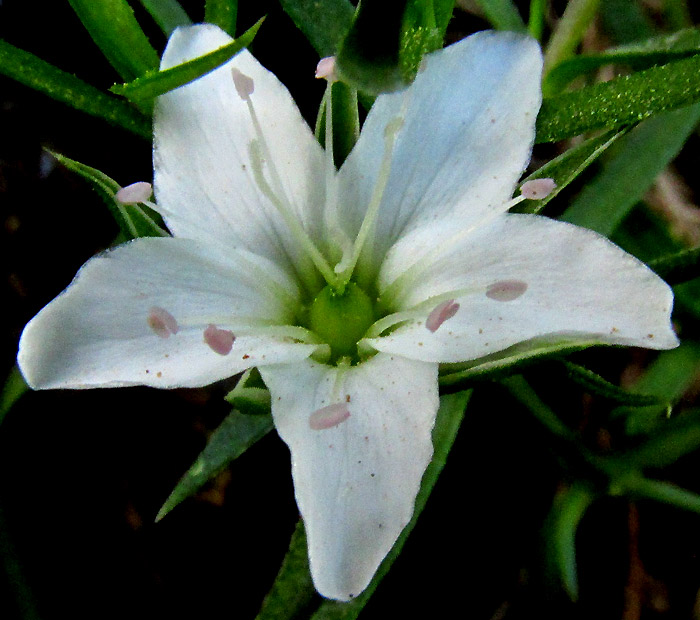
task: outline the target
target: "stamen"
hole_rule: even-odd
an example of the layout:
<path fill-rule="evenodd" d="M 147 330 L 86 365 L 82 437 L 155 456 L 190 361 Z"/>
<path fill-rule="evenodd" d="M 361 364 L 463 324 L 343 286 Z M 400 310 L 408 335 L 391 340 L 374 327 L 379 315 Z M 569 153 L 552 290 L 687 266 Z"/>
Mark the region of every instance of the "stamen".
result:
<path fill-rule="evenodd" d="M 541 178 L 525 182 L 521 187 L 521 194 L 524 198 L 532 200 L 541 200 L 548 196 L 557 186 L 554 180 L 550 178 Z"/>
<path fill-rule="evenodd" d="M 147 322 L 150 328 L 161 338 L 167 338 L 172 334 L 176 334 L 179 330 L 177 322 L 173 316 L 166 310 L 160 307 L 154 306 L 149 311 Z"/>
<path fill-rule="evenodd" d="M 310 415 L 309 420 L 309 425 L 312 430 L 323 430 L 335 427 L 347 420 L 350 416 L 350 412 L 347 403 L 336 403 L 317 410 Z"/>
<path fill-rule="evenodd" d="M 486 296 L 493 300 L 501 302 L 507 302 L 515 300 L 524 294 L 528 287 L 528 283 L 518 280 L 504 280 L 502 281 L 498 281 L 489 285 L 486 290 Z"/>
<path fill-rule="evenodd" d="M 223 356 L 227 355 L 231 352 L 235 339 L 233 332 L 217 328 L 214 324 L 209 324 L 207 328 L 204 331 L 204 341 L 213 351 Z"/>
<path fill-rule="evenodd" d="M 336 66 L 336 56 L 330 56 L 321 59 L 317 65 L 315 75 L 316 79 L 325 79 L 329 82 L 337 81 Z"/>
<path fill-rule="evenodd" d="M 235 88 L 238 94 L 243 100 L 248 101 L 251 95 L 254 91 L 254 83 L 253 79 L 239 71 L 238 69 L 232 67 L 231 72 Z"/>
<path fill-rule="evenodd" d="M 391 168 L 394 145 L 404 121 L 402 116 L 396 116 L 386 125 L 384 133 L 384 153 L 371 199 L 364 218 L 354 244 L 352 257 L 348 265 L 340 275 L 339 282 L 345 284 L 349 281 L 365 244 L 369 249 L 372 242 L 370 236 L 377 218 L 381 201 L 389 179 Z"/>
<path fill-rule="evenodd" d="M 137 182 L 121 188 L 115 195 L 115 199 L 122 204 L 134 204 L 146 202 L 152 196 L 152 185 L 147 182 Z"/>
<path fill-rule="evenodd" d="M 425 323 L 425 327 L 430 331 L 434 333 L 446 321 L 454 316 L 461 306 L 452 299 L 439 304 L 429 315 Z"/>

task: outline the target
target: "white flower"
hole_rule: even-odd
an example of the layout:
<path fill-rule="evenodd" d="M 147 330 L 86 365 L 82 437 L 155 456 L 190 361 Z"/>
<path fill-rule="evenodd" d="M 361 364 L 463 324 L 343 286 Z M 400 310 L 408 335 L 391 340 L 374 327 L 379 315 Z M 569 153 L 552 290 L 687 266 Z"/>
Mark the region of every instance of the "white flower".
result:
<path fill-rule="evenodd" d="M 673 298 L 670 288 L 641 263 L 595 233 L 539 216 L 506 214 L 514 188 L 529 159 L 540 98 L 541 53 L 535 41 L 513 34 L 484 32 L 428 56 L 412 87 L 376 99 L 355 149 L 337 173 L 280 82 L 244 51 L 223 67 L 160 98 L 155 115 L 155 196 L 174 238 L 141 238 L 89 260 L 69 287 L 30 322 L 20 339 L 19 364 L 29 384 L 36 388 L 79 388 L 144 384 L 157 387 L 203 386 L 257 365 L 270 391 L 275 427 L 291 448 L 296 496 L 308 533 L 311 569 L 317 589 L 326 597 L 346 600 L 362 591 L 410 518 L 421 477 L 432 456 L 431 432 L 438 404 L 438 363 L 474 360 L 520 343 L 550 338 L 594 341 L 662 349 L 678 344 L 668 322 Z M 226 44 L 230 39 L 215 27 L 206 25 L 175 31 L 161 63 L 165 69 Z"/>

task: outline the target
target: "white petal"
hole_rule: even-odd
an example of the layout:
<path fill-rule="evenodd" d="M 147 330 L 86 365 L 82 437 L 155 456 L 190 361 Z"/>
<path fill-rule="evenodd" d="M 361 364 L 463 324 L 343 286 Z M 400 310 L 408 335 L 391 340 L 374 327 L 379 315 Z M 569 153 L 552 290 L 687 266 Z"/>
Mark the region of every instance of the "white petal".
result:
<path fill-rule="evenodd" d="M 538 216 L 505 215 L 447 248 L 428 265 L 426 277 L 419 277 L 402 291 L 400 309 L 408 308 L 435 296 L 466 289 L 461 295 L 452 296 L 460 306 L 458 312 L 433 333 L 427 330 L 424 319 L 412 322 L 383 337 L 369 341 L 378 350 L 423 360 L 453 362 L 475 359 L 529 339 L 552 336 L 576 340 L 588 340 L 658 349 L 674 348 L 679 343 L 669 324 L 673 295 L 668 285 L 638 260 L 592 231 Z M 416 255 L 424 254 L 426 250 L 415 243 L 416 239 L 428 240 L 431 236 L 426 232 L 401 240 L 391 251 L 382 270 L 384 284 L 394 279 Z"/>
<path fill-rule="evenodd" d="M 313 352 L 314 346 L 295 343 L 286 338 L 265 336 L 255 332 L 237 337 L 228 356 L 219 354 L 204 342 L 204 329 L 221 319 L 220 328 L 235 318 L 250 317 L 285 324 L 291 316 L 281 291 L 292 297 L 298 294 L 294 285 L 267 260 L 233 251 L 224 258 L 211 249 L 190 240 L 165 238 L 136 240 L 94 258 L 84 265 L 71 285 L 39 313 L 27 326 L 22 334 L 18 359 L 22 373 L 33 388 L 75 388 L 120 386 L 141 384 L 165 388 L 206 385 L 256 365 L 304 359 Z"/>
<path fill-rule="evenodd" d="M 272 394 L 272 411 L 278 432 L 291 449 L 296 498 L 307 530 L 311 569 L 316 588 L 323 596 L 346 601 L 363 590 L 411 517 L 422 475 L 432 456 L 431 432 L 439 402 L 437 390 L 437 365 L 379 354 L 369 360 L 344 371 L 308 360 L 294 365 L 270 366 L 259 369 Z M 319 410 L 339 402 L 348 404 L 349 417 L 332 410 L 332 426 L 318 430 L 317 420 L 310 416 Z"/>
<path fill-rule="evenodd" d="M 395 146 L 391 174 L 382 202 L 378 224 L 376 255 L 380 257 L 399 236 L 424 223 L 445 216 L 457 217 L 461 226 L 467 227 L 503 209 L 529 159 L 535 132 L 535 120 L 541 99 L 540 80 L 542 61 L 538 44 L 532 39 L 512 33 L 481 32 L 427 56 L 412 86 L 404 91 L 379 97 L 371 109 L 358 142 L 338 175 L 350 232 L 357 229 L 367 207 L 384 149 L 384 128 L 393 118 L 402 117 L 404 122 Z"/>
<path fill-rule="evenodd" d="M 251 142 L 257 137 L 246 102 L 237 93 L 232 73 L 233 68 L 253 80 L 254 91 L 251 97 L 273 160 L 265 163 L 265 174 L 269 181 L 269 165 L 273 164 L 278 172 L 286 195 L 296 216 L 312 237 L 317 237 L 323 203 L 323 152 L 285 87 L 245 50 L 225 65 L 195 81 L 158 98 L 154 118 L 154 146 L 155 192 L 157 200 L 171 216 L 166 222 L 174 235 L 210 242 L 213 237 L 228 246 L 243 247 L 286 265 L 285 251 L 299 261 L 299 250 L 274 206 L 262 193 L 255 180 L 249 151 Z M 168 68 L 218 48 L 230 42 L 230 37 L 214 25 L 199 25 L 175 30 L 163 55 L 162 68 Z"/>

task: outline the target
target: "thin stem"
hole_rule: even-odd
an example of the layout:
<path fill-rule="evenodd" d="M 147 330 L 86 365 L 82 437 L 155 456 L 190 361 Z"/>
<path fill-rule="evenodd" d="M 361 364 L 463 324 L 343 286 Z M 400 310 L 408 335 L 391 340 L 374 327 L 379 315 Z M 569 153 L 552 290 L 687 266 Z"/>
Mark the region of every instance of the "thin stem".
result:
<path fill-rule="evenodd" d="M 529 34 L 534 38 L 539 41 L 542 39 L 544 23 L 544 17 L 547 3 L 546 0 L 531 0 L 528 25 Z"/>

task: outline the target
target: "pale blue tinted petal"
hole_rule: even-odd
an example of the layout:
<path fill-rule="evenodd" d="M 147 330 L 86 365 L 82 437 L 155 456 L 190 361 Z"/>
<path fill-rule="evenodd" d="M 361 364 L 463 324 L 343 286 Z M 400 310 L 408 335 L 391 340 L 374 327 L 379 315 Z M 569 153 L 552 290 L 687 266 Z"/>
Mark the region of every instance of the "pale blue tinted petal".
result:
<path fill-rule="evenodd" d="M 292 316 L 288 301 L 298 295 L 295 285 L 273 263 L 255 256 L 233 251 L 224 256 L 212 249 L 191 240 L 150 238 L 136 240 L 93 258 L 85 264 L 69 287 L 41 311 L 26 327 L 21 337 L 18 361 L 23 374 L 30 385 L 37 389 L 107 387 L 143 384 L 162 388 L 202 386 L 233 375 L 251 366 L 305 359 L 315 348 L 253 330 L 238 334 L 229 355 L 219 355 L 205 343 L 203 333 L 209 324 L 235 332 L 245 317 L 284 325 Z M 156 316 L 164 310 L 177 323 L 177 332 L 162 336 L 148 324 L 155 307 Z"/>
<path fill-rule="evenodd" d="M 460 305 L 458 312 L 433 333 L 426 328 L 424 318 L 409 322 L 386 336 L 369 341 L 379 350 L 423 360 L 453 362 L 476 359 L 523 341 L 548 336 L 659 349 L 674 348 L 678 342 L 669 322 L 674 297 L 669 286 L 642 263 L 601 236 L 589 230 L 539 216 L 505 215 L 451 244 L 447 241 L 450 222 L 441 222 L 403 238 L 390 252 L 382 269 L 384 287 L 405 271 L 407 266 L 424 257 L 424 275 L 406 283 L 399 293 L 397 309 L 407 309 L 438 295 L 450 294 Z M 510 301 L 500 301 L 486 294 L 489 288 L 499 283 L 515 283 L 514 288 L 523 292 Z"/>
<path fill-rule="evenodd" d="M 290 446 L 296 497 L 307 530 L 311 570 L 316 588 L 325 597 L 347 601 L 365 589 L 381 562 L 411 518 L 422 475 L 432 456 L 431 432 L 439 402 L 437 388 L 437 365 L 380 354 L 367 361 L 345 370 L 317 364 L 312 361 L 260 368 L 262 375 L 271 392 L 273 417 L 280 436 Z M 335 426 L 322 430 L 312 430 L 309 417 L 316 411 L 334 403 L 346 403 L 350 416 Z"/>
<path fill-rule="evenodd" d="M 265 177 L 273 185 L 271 167 L 279 174 L 282 186 L 278 198 L 286 200 L 297 219 L 314 239 L 319 236 L 324 191 L 323 172 L 323 152 L 285 87 L 248 52 L 244 50 L 225 65 L 193 82 L 158 98 L 154 118 L 154 138 L 155 194 L 158 202 L 171 216 L 165 219 L 174 235 L 209 242 L 213 237 L 229 246 L 243 247 L 289 266 L 288 255 L 299 266 L 303 254 L 273 204 L 262 192 L 254 177 L 250 153 L 251 143 L 260 137 L 256 131 L 247 104 L 237 93 L 232 74 L 233 68 L 253 79 L 254 89 L 251 99 L 271 156 L 264 164 Z M 230 37 L 214 25 L 199 25 L 176 30 L 172 36 L 164 54 L 162 65 L 164 69 L 211 51 L 230 42 Z"/>
<path fill-rule="evenodd" d="M 502 211 L 529 160 L 535 132 L 535 121 L 541 100 L 540 83 L 542 60 L 538 44 L 532 39 L 512 33 L 481 32 L 428 56 L 413 85 L 404 91 L 378 97 L 368 116 L 358 143 L 339 173 L 340 191 L 350 233 L 357 230 L 367 208 L 383 155 L 385 127 L 399 116 L 404 121 L 395 145 L 390 176 L 381 204 L 372 264 L 376 265 L 385 252 L 400 236 L 425 223 L 441 217 L 454 217 L 460 226 L 470 226 L 492 213 Z"/>

